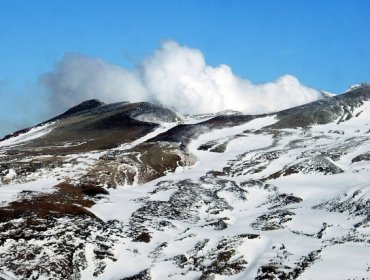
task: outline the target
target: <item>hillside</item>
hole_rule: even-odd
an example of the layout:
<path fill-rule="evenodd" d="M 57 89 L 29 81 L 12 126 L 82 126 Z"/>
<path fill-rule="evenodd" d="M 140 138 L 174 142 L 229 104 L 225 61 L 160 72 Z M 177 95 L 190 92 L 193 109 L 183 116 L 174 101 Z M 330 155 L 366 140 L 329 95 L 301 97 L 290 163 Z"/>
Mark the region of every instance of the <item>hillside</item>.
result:
<path fill-rule="evenodd" d="M 260 115 L 244 115 L 237 112 L 185 117 L 159 105 L 143 102 L 105 104 L 98 100 L 90 100 L 77 105 L 61 115 L 33 127 L 16 132 L 3 138 L 0 142 L 0 279 L 201 279 L 370 279 L 370 84 L 361 84 L 340 95 L 325 97 L 317 101 L 275 113 Z"/>

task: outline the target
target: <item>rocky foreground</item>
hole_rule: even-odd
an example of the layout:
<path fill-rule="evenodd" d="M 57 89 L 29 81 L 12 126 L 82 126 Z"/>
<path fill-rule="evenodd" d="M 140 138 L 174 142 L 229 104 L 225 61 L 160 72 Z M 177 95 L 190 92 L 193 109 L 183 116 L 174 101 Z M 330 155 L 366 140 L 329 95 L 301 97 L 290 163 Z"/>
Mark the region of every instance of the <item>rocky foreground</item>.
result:
<path fill-rule="evenodd" d="M 168 109 L 148 103 L 125 103 L 105 104 L 97 100 L 87 101 L 40 125 L 8 135 L 0 141 L 0 279 L 289 279 L 370 279 L 370 85 L 362 84 L 342 94 L 272 114 L 258 115 L 243 115 L 236 112 L 228 112 L 212 115 L 182 117 Z"/>

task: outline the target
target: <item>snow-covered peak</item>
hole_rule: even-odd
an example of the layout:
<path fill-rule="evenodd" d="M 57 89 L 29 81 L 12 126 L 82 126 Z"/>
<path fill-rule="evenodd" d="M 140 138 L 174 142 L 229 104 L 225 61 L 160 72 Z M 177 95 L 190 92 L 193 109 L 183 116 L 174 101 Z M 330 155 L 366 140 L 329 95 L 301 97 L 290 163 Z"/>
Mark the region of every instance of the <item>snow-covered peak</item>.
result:
<path fill-rule="evenodd" d="M 370 84 L 368 83 L 358 83 L 360 84 L 355 84 L 349 87 L 346 91 L 347 92 L 362 88 L 369 88 L 370 86 Z"/>
<path fill-rule="evenodd" d="M 332 93 L 327 91 L 321 90 L 321 94 L 322 93 L 324 97 L 332 97 L 336 95 L 337 94 Z"/>
<path fill-rule="evenodd" d="M 321 100 L 274 114 L 251 116 L 227 113 L 202 116 L 201 120 L 191 116 L 177 122 L 177 114 L 147 103 L 121 103 L 101 105 L 92 100 L 92 109 L 78 110 L 51 125 L 26 130 L 0 143 L 0 279 L 121 279 L 125 280 L 140 279 L 236 280 L 241 279 L 322 279 L 369 279 L 370 217 L 370 99 L 367 89 Z"/>

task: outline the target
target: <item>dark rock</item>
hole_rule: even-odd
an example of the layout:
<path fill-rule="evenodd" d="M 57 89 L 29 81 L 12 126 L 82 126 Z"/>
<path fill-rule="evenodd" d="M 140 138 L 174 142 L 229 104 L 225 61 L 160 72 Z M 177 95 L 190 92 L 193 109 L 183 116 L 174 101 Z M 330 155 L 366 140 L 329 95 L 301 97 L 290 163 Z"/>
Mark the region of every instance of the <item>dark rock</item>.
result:
<path fill-rule="evenodd" d="M 150 276 L 150 272 L 147 268 L 147 270 L 142 271 L 139 273 L 135 275 L 128 277 L 126 277 L 120 280 L 151 280 L 152 278 Z"/>

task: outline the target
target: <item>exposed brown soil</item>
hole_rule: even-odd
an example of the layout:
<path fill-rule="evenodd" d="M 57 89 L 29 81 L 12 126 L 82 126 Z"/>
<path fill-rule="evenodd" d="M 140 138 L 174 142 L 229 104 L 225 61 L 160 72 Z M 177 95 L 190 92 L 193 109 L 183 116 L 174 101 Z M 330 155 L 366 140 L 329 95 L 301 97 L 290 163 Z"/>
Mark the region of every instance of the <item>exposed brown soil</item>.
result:
<path fill-rule="evenodd" d="M 164 148 L 155 144 L 151 143 L 144 143 L 137 148 L 138 152 L 142 154 L 140 160 L 147 166 L 156 172 L 151 174 L 145 171 L 142 177 L 142 183 L 147 182 L 153 180 L 162 176 L 167 172 L 172 172 L 179 166 L 185 165 L 180 156 L 173 151 L 168 151 Z"/>
<path fill-rule="evenodd" d="M 139 184 L 145 183 L 163 176 L 168 172 L 172 172 L 179 166 L 183 166 L 187 164 L 186 159 L 182 159 L 183 153 L 177 147 L 169 143 L 142 143 L 136 147 L 121 154 L 103 156 L 99 162 L 90 169 L 81 179 L 84 182 L 89 185 L 92 183 L 95 185 L 104 185 L 110 187 L 116 187 L 117 185 L 132 184 L 136 178 Z"/>
<path fill-rule="evenodd" d="M 108 192 L 102 188 L 95 186 L 76 186 L 66 183 L 62 183 L 54 187 L 58 190 L 57 191 L 49 194 L 35 195 L 31 192 L 24 192 L 23 194 L 25 198 L 15 201 L 4 207 L 0 208 L 0 222 L 4 222 L 23 217 L 35 216 L 41 218 L 60 217 L 67 215 L 75 216 L 82 215 L 87 215 L 95 218 L 95 215 L 86 209 L 95 204 L 90 198 L 99 194 L 105 194 Z"/>

